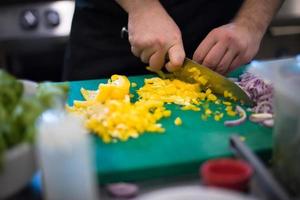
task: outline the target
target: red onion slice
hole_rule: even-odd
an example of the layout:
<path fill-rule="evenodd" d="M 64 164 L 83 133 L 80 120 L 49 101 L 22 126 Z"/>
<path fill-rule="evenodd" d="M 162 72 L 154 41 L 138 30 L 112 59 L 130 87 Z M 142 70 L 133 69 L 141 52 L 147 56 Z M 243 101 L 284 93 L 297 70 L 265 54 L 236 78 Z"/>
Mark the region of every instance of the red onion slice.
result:
<path fill-rule="evenodd" d="M 136 196 L 138 194 L 139 188 L 137 185 L 129 183 L 113 183 L 115 184 L 110 184 L 106 186 L 106 190 L 114 197 L 126 198 L 130 198 Z"/>
<path fill-rule="evenodd" d="M 236 126 L 241 124 L 246 121 L 247 116 L 246 112 L 242 107 L 238 106 L 236 106 L 236 110 L 239 114 L 240 118 L 235 120 L 225 121 L 224 124 L 226 126 Z"/>

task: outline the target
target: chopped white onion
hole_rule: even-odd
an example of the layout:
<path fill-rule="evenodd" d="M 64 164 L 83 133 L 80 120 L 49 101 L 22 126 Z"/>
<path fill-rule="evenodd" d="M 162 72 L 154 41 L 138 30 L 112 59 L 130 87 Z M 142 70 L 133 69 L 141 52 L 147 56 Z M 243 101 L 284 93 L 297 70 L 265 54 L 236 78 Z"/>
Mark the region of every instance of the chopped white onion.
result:
<path fill-rule="evenodd" d="M 262 122 L 269 119 L 273 119 L 273 115 L 269 113 L 253 113 L 255 114 L 251 114 L 249 118 L 251 120 L 249 121 L 256 122 Z"/>

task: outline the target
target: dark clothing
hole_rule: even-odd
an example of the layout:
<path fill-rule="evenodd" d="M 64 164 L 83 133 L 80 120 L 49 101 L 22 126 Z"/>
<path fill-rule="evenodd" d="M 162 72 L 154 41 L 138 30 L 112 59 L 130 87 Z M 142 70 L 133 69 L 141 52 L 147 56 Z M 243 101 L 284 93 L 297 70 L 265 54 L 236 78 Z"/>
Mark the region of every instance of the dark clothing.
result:
<path fill-rule="evenodd" d="M 66 80 L 81 79 L 91 79 L 107 77 L 115 73 L 128 75 L 148 73 L 144 69 L 146 65 L 133 55 L 130 50 L 130 45 L 127 39 L 121 39 L 120 34 L 122 27 L 127 26 L 128 20 L 128 14 L 113 0 L 92 0 L 85 2 L 80 2 L 76 7 L 74 15 L 69 45 L 66 57 L 65 76 Z M 162 0 L 161 3 L 180 28 L 187 57 L 191 57 L 199 44 L 210 31 L 214 28 L 227 23 L 232 19 L 244 0 Z"/>

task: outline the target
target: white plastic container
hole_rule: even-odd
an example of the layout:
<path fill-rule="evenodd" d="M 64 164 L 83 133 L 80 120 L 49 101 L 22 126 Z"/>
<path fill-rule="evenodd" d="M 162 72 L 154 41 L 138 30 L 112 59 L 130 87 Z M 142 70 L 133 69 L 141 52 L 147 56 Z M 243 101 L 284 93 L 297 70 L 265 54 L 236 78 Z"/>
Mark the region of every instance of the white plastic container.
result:
<path fill-rule="evenodd" d="M 40 119 L 38 125 L 38 133 L 37 145 L 39 165 L 40 165 L 42 171 L 43 189 L 44 196 L 46 200 L 81 200 L 85 199 L 94 200 L 98 199 L 97 187 L 92 158 L 91 146 L 87 131 L 84 127 L 82 121 L 78 118 L 70 115 L 60 110 L 51 110 L 44 113 Z"/>

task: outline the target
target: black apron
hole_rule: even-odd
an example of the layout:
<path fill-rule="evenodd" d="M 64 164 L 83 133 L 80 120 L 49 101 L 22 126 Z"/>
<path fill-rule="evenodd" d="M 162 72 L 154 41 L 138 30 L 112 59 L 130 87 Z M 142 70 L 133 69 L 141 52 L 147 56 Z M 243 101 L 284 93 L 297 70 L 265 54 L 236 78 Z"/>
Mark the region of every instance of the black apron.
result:
<path fill-rule="evenodd" d="M 66 53 L 64 71 L 64 80 L 92 79 L 107 78 L 114 74 L 134 75 L 148 73 L 145 69 L 146 64 L 143 63 L 131 53 L 129 41 L 120 37 L 121 28 L 128 25 L 128 14 L 113 0 L 90 0 L 91 6 L 76 6 L 71 31 L 69 44 Z M 227 23 L 232 19 L 244 0 L 162 0 L 161 2 L 167 11 L 177 24 L 181 30 L 185 50 L 187 57 L 191 57 L 200 43 L 209 32 L 214 28 Z"/>

